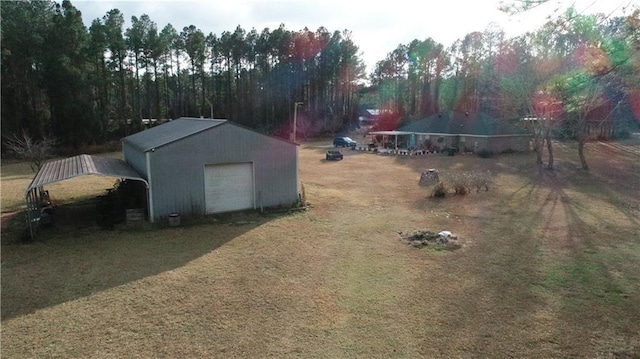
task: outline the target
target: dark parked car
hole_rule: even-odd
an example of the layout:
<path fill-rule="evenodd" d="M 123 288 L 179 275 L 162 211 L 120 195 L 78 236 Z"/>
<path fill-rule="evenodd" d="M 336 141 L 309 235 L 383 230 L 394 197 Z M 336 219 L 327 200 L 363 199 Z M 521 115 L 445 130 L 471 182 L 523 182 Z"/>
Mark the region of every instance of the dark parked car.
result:
<path fill-rule="evenodd" d="M 326 153 L 326 160 L 342 160 L 343 158 L 343 154 L 338 150 L 328 150 Z"/>
<path fill-rule="evenodd" d="M 350 147 L 355 148 L 357 144 L 354 140 L 349 137 L 335 137 L 333 141 L 333 146 L 336 147 Z"/>

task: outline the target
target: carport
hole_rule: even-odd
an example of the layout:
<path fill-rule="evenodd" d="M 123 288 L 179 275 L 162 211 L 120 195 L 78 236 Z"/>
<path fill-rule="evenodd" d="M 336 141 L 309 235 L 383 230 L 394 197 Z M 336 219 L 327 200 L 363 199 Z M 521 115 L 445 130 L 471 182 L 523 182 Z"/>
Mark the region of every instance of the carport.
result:
<path fill-rule="evenodd" d="M 117 158 L 103 157 L 84 154 L 80 155 L 58 160 L 48 162 L 43 165 L 25 191 L 25 196 L 27 207 L 27 218 L 31 239 L 35 239 L 36 230 L 41 221 L 43 213 L 43 205 L 48 199 L 48 193 L 44 189 L 44 185 L 86 175 L 93 175 L 111 177 L 138 181 L 143 182 L 147 190 L 147 197 L 149 187 L 148 182 L 123 160 Z"/>

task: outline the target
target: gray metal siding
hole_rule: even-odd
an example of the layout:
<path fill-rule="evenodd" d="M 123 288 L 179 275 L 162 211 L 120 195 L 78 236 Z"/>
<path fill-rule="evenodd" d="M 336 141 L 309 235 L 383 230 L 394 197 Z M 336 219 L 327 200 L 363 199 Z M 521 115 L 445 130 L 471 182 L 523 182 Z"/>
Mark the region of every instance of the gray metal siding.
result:
<path fill-rule="evenodd" d="M 297 170 L 297 146 L 293 144 L 254 132 L 232 124 L 226 123 L 161 147 L 150 153 L 151 187 L 154 200 L 154 217 L 159 218 L 175 212 L 185 215 L 205 213 L 204 175 L 204 165 L 211 164 L 253 162 L 254 166 L 256 205 L 265 207 L 295 203 L 298 195 Z"/>
<path fill-rule="evenodd" d="M 142 176 L 145 180 L 149 180 L 147 173 L 146 161 L 146 157 L 145 153 L 125 142 L 123 142 L 123 154 L 124 160 Z"/>

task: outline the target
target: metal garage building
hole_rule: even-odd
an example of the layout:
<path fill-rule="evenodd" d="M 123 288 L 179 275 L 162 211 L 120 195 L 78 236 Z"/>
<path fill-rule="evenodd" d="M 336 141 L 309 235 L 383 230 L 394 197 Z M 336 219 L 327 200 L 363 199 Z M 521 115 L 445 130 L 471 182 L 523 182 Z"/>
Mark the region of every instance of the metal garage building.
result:
<path fill-rule="evenodd" d="M 193 118 L 180 118 L 127 137 L 123 141 L 124 160 L 140 174 L 149 184 L 148 204 L 150 221 L 155 221 L 175 213 L 183 215 L 198 215 L 294 204 L 298 199 L 298 146 L 290 142 L 261 134 L 225 120 Z"/>

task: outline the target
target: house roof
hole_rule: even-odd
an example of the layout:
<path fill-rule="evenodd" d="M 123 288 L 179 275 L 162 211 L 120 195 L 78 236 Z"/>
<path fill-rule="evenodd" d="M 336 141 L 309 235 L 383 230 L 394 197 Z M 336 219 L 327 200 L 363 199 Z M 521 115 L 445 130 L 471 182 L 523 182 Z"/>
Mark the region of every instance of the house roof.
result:
<path fill-rule="evenodd" d="M 399 131 L 394 130 L 392 131 L 372 131 L 367 133 L 370 135 L 388 135 L 386 136 L 393 135 L 408 135 L 415 134 L 415 132 Z"/>
<path fill-rule="evenodd" d="M 519 134 L 526 134 L 525 130 L 517 126 L 510 124 L 506 121 L 499 121 L 485 114 L 465 115 L 467 114 L 452 112 L 443 112 L 443 113 L 435 115 L 419 120 L 409 122 L 397 128 L 397 131 L 402 131 L 424 133 L 440 133 L 459 134 L 482 135 L 496 135 Z"/>
<path fill-rule="evenodd" d="M 220 119 L 214 119 L 192 118 L 183 117 L 170 121 L 158 126 L 131 135 L 124 138 L 123 141 L 144 152 L 160 147 L 178 140 L 220 125 L 226 123 L 228 120 Z"/>
<path fill-rule="evenodd" d="M 123 160 L 116 158 L 95 156 L 83 154 L 76 156 L 47 162 L 41 167 L 29 186 L 25 191 L 26 195 L 33 189 L 52 183 L 84 175 L 95 175 L 131 179 L 146 182 L 138 173 Z"/>

